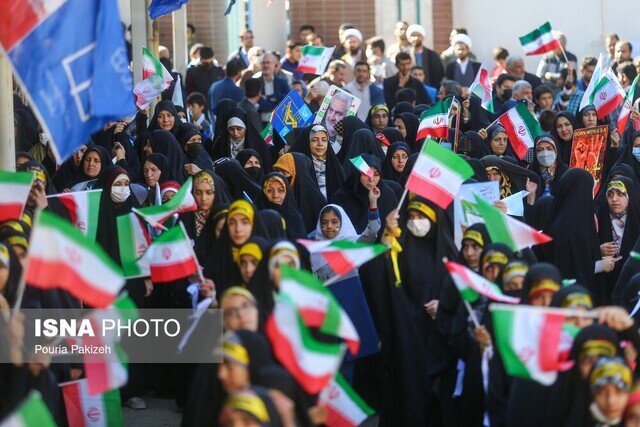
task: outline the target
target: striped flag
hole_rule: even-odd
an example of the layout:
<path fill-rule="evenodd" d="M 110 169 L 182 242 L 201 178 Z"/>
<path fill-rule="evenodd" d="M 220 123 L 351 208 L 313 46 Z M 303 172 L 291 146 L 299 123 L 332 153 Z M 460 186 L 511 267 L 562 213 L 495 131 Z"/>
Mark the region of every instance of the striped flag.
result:
<path fill-rule="evenodd" d="M 519 38 L 521 44 L 526 55 L 538 55 L 561 48 L 560 42 L 554 37 L 551 23 L 548 21 L 531 32 Z"/>
<path fill-rule="evenodd" d="M 367 176 L 372 177 L 374 176 L 374 172 L 373 170 L 366 162 L 362 157 L 363 156 L 358 156 L 349 160 L 362 174 L 363 174 Z"/>
<path fill-rule="evenodd" d="M 587 87 L 584 92 L 579 108 L 581 111 L 583 108 L 591 103 L 591 96 L 593 92 L 595 87 L 600 80 L 602 76 L 603 70 L 603 60 L 602 53 L 600 53 L 599 58 L 593 72 L 592 77 Z"/>
<path fill-rule="evenodd" d="M 514 150 L 520 159 L 524 159 L 529 148 L 533 147 L 535 138 L 543 133 L 539 123 L 533 114 L 529 110 L 526 102 L 519 102 L 516 106 L 511 108 L 505 113 L 500 116 L 498 120 L 500 124 L 504 127 Z"/>
<path fill-rule="evenodd" d="M 136 97 L 136 104 L 141 110 L 146 108 L 154 99 L 170 86 L 171 82 L 174 80 L 170 73 L 162 64 L 147 48 L 142 47 L 143 73 L 143 80 L 135 84 L 134 89 L 134 93 Z"/>
<path fill-rule="evenodd" d="M 544 371 L 542 364 L 545 360 L 558 360 L 563 324 L 566 316 L 561 310 L 521 305 L 490 304 L 490 309 L 492 313 L 496 346 L 502 358 L 505 369 L 509 375 L 536 381 L 544 385 L 551 385 L 556 381 L 557 371 Z"/>
<path fill-rule="evenodd" d="M 154 283 L 164 283 L 188 277 L 198 271 L 198 262 L 193 251 L 191 242 L 182 224 L 178 225 L 164 232 L 151 244 L 143 257 L 148 260 L 150 267 L 150 272 L 151 278 Z"/>
<path fill-rule="evenodd" d="M 308 45 L 302 47 L 301 53 L 302 55 L 296 70 L 301 73 L 307 73 L 319 75 L 324 72 L 332 56 L 335 47 L 319 47 Z"/>
<path fill-rule="evenodd" d="M 181 187 L 174 197 L 162 205 L 151 206 L 144 208 L 133 208 L 132 211 L 136 213 L 156 229 L 165 229 L 162 223 L 168 218 L 174 215 L 197 210 L 197 205 L 192 193 L 193 180 L 190 176 L 185 183 Z"/>
<path fill-rule="evenodd" d="M 339 372 L 328 386 L 323 389 L 318 398 L 318 404 L 325 407 L 327 414 L 327 419 L 323 424 L 334 427 L 356 427 L 366 420 L 370 416 L 376 413 L 352 388 Z"/>
<path fill-rule="evenodd" d="M 267 320 L 265 330 L 270 341 L 275 355 L 278 360 L 296 380 L 307 393 L 314 394 L 318 393 L 328 385 L 335 375 L 342 362 L 345 349 L 343 344 L 333 343 L 326 343 L 318 341 L 314 338 L 297 311 L 295 303 L 284 295 L 276 296 L 276 302 L 273 313 Z"/>
<path fill-rule="evenodd" d="M 0 170 L 0 222 L 20 219 L 29 196 L 32 184 L 35 178 L 35 172 L 12 172 Z"/>
<path fill-rule="evenodd" d="M 490 79 L 490 74 L 483 61 L 474 81 L 468 90 L 475 95 L 481 100 L 481 106 L 486 110 L 494 114 L 494 108 L 492 96 L 492 85 Z"/>
<path fill-rule="evenodd" d="M 143 255 L 147 250 L 152 240 L 146 226 L 135 213 L 131 212 L 130 213 L 117 217 L 117 226 L 118 240 L 122 266 L 126 277 L 129 278 L 146 277 L 150 275 L 148 259 L 144 258 Z"/>
<path fill-rule="evenodd" d="M 26 284 L 43 289 L 63 289 L 91 306 L 102 308 L 112 303 L 123 286 L 125 281 L 121 268 L 107 255 L 103 249 L 85 236 L 70 223 L 47 211 L 41 211 L 34 225 L 28 257 L 28 262 L 25 273 Z"/>
<path fill-rule="evenodd" d="M 96 427 L 101 426 L 115 427 L 124 425 L 123 420 L 119 390 L 114 390 L 95 396 L 90 396 L 86 379 L 82 379 L 75 381 L 58 384 L 62 391 L 67 417 L 69 427 Z"/>
<path fill-rule="evenodd" d="M 332 294 L 316 277 L 304 270 L 296 270 L 283 264 L 281 268 L 282 278 L 280 286 L 280 293 L 289 296 L 300 312 L 306 326 L 319 328 L 321 332 L 344 339 L 350 351 L 353 355 L 357 354 L 360 346 L 360 338 L 351 320 Z"/>
<path fill-rule="evenodd" d="M 271 123 L 268 123 L 265 127 L 261 132 L 260 134 L 265 143 L 270 146 L 273 146 L 273 127 Z"/>
<path fill-rule="evenodd" d="M 636 76 L 636 77 L 631 85 L 631 87 L 625 98 L 618 120 L 617 125 L 617 129 L 620 135 L 622 136 L 627 126 L 631 111 L 632 107 L 632 103 L 634 98 L 636 87 L 640 78 L 640 76 Z"/>
<path fill-rule="evenodd" d="M 449 113 L 453 104 L 454 97 L 450 97 L 437 103 L 421 114 L 419 127 L 417 132 L 416 141 L 427 137 L 438 138 L 448 138 L 449 126 L 448 121 L 449 117 Z"/>
<path fill-rule="evenodd" d="M 40 392 L 33 390 L 14 412 L 0 422 L 0 427 L 56 427 L 56 423 L 42 398 Z"/>
<path fill-rule="evenodd" d="M 90 239 L 95 241 L 97 232 L 100 203 L 102 189 L 94 190 L 66 193 L 47 196 L 47 198 L 57 198 L 70 214 L 70 222 L 80 230 Z"/>
<path fill-rule="evenodd" d="M 298 239 L 298 242 L 305 246 L 310 254 L 320 253 L 325 260 L 336 275 L 341 276 L 359 267 L 365 263 L 387 251 L 387 246 L 383 244 L 367 244 L 345 240 L 326 240 L 318 241 L 312 240 Z"/>
<path fill-rule="evenodd" d="M 483 218 L 489 234 L 493 242 L 506 244 L 515 252 L 531 246 L 551 242 L 552 238 L 545 234 L 536 230 L 528 225 L 509 216 L 503 213 L 498 209 L 488 203 L 476 194 L 475 196 L 477 209 L 479 213 Z"/>
<path fill-rule="evenodd" d="M 441 146 L 434 140 L 429 140 L 424 143 L 406 184 L 406 189 L 415 193 L 433 202 L 445 210 L 459 191 L 461 184 L 473 175 L 473 171 L 470 165 L 461 157 L 447 148 Z"/>
<path fill-rule="evenodd" d="M 481 294 L 492 300 L 505 303 L 516 304 L 520 302 L 519 298 L 510 297 L 503 294 L 500 288 L 494 283 L 488 280 L 460 264 L 446 260 L 444 260 L 445 265 L 451 276 L 462 298 L 471 303 L 475 302 Z"/>
<path fill-rule="evenodd" d="M 598 119 L 602 119 L 617 108 L 622 102 L 626 95 L 625 92 L 616 76 L 611 69 L 608 69 L 604 75 L 596 85 L 590 96 L 590 104 L 592 104 L 596 107 Z"/>

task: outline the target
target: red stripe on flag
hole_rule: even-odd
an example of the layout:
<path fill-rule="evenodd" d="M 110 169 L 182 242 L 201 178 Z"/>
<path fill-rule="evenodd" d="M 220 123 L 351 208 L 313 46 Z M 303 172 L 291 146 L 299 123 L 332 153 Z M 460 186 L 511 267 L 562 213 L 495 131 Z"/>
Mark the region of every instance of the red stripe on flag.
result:
<path fill-rule="evenodd" d="M 617 108 L 621 101 L 622 97 L 618 92 L 614 97 L 610 99 L 605 103 L 601 105 L 599 109 L 597 109 L 597 115 L 598 119 L 602 119 Z"/>
<path fill-rule="evenodd" d="M 59 197 L 60 201 L 69 213 L 70 217 L 70 222 L 75 226 L 77 226 L 78 218 L 78 207 L 73 196 L 69 195 L 63 195 Z"/>
<path fill-rule="evenodd" d="M 32 2 L 23 0 L 5 0 L 0 3 L 0 41 L 7 52 L 11 50 L 17 42 L 21 40 L 32 30 L 37 26 L 39 21 L 37 13 L 33 8 Z"/>
<path fill-rule="evenodd" d="M 89 353 L 83 356 L 84 358 L 84 365 L 85 375 L 87 379 L 87 384 L 89 392 L 92 395 L 100 394 L 109 390 L 109 384 L 108 367 L 106 363 L 104 363 L 105 358 L 104 355 L 94 354 Z M 80 344 L 90 346 L 101 346 L 104 344 L 100 336 L 84 336 Z M 95 332 L 102 329 L 93 318 L 91 324 Z M 116 351 L 112 347 L 111 351 Z"/>
<path fill-rule="evenodd" d="M 537 245 L 544 244 L 549 242 L 553 240 L 551 237 L 541 232 L 533 232 L 533 237 L 536 243 L 534 244 Z"/>
<path fill-rule="evenodd" d="M 316 74 L 317 70 L 315 67 L 311 67 L 303 65 L 299 65 L 296 69 L 297 72 L 304 73 Z"/>
<path fill-rule="evenodd" d="M 42 289 L 54 289 L 58 288 L 69 292 L 77 298 L 82 300 L 92 307 L 105 308 L 114 301 L 116 296 L 94 287 L 83 279 L 74 269 L 64 262 L 60 261 L 52 262 L 30 257 L 28 264 L 25 280 L 27 284 Z"/>
<path fill-rule="evenodd" d="M 528 146 L 521 140 L 508 115 L 509 114 L 505 114 L 500 117 L 499 121 L 503 126 L 507 132 L 510 141 L 513 149 L 521 161 L 525 156 L 528 150 Z"/>
<path fill-rule="evenodd" d="M 539 47 L 534 51 L 530 52 L 526 54 L 528 56 L 533 55 L 537 55 L 545 53 L 556 49 L 560 49 L 562 47 L 557 39 L 555 39 Z"/>
<path fill-rule="evenodd" d="M 327 419 L 324 424 L 328 426 L 337 427 L 355 427 L 355 426 L 350 419 L 346 417 L 333 406 L 324 402 L 320 405 L 325 406 L 327 414 Z"/>
<path fill-rule="evenodd" d="M 406 185 L 406 189 L 415 193 L 433 202 L 443 209 L 447 208 L 453 199 L 450 193 L 431 182 L 424 179 L 415 173 L 411 173 Z"/>
<path fill-rule="evenodd" d="M 543 329 L 540 334 L 539 339 L 540 339 L 539 346 L 540 350 L 539 365 L 542 371 L 556 370 L 558 365 L 559 353 L 559 348 L 563 323 L 565 319 L 564 314 L 546 313 L 543 325 Z"/>
<path fill-rule="evenodd" d="M 343 275 L 353 270 L 354 266 L 347 257 L 345 257 L 343 253 L 339 251 L 328 251 L 326 252 L 322 252 L 323 256 L 328 263 L 332 270 L 338 275 Z"/>
<path fill-rule="evenodd" d="M 428 127 L 420 130 L 417 134 L 416 139 L 417 140 L 423 139 L 430 136 L 436 138 L 448 138 L 448 134 L 449 130 L 448 126 L 439 127 L 431 128 Z"/>
<path fill-rule="evenodd" d="M 171 264 L 159 266 L 152 264 L 150 266 L 150 270 L 151 278 L 154 283 L 162 283 L 169 282 L 187 277 L 193 274 L 197 271 L 198 266 L 194 258 L 190 257 L 188 260 Z"/>
<path fill-rule="evenodd" d="M 308 308 L 300 308 L 300 314 L 303 319 L 305 325 L 312 327 L 320 327 L 324 321 L 326 316 L 326 313 L 316 310 Z"/>
<path fill-rule="evenodd" d="M 0 222 L 20 219 L 22 214 L 24 205 L 21 203 L 0 203 Z"/>
<path fill-rule="evenodd" d="M 287 337 L 281 334 L 272 315 L 266 322 L 265 329 L 267 335 L 273 345 L 273 351 L 279 361 L 292 375 L 305 391 L 311 394 L 319 393 L 331 381 L 332 377 L 330 374 L 320 376 L 311 376 L 304 371 L 297 362 L 298 358 L 295 351 Z"/>
<path fill-rule="evenodd" d="M 82 426 L 86 425 L 82 405 L 82 397 L 80 391 L 80 385 L 77 383 L 73 383 L 62 387 L 67 417 L 69 426 Z"/>

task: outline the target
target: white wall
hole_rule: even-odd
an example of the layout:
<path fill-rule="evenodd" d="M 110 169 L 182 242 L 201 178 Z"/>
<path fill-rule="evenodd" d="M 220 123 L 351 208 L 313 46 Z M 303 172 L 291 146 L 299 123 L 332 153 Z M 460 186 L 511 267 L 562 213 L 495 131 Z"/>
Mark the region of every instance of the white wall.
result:
<path fill-rule="evenodd" d="M 563 31 L 567 37 L 567 49 L 576 55 L 579 61 L 585 55 L 595 55 L 604 51 L 604 35 L 610 32 L 616 32 L 621 38 L 635 40 L 634 56 L 640 55 L 640 29 L 637 24 L 640 13 L 640 0 L 452 0 L 454 27 L 466 27 L 473 42 L 473 52 L 482 60 L 493 66 L 492 52 L 494 47 L 503 46 L 511 53 L 523 55 L 518 38 L 550 19 L 554 29 Z M 525 57 L 527 71 L 535 73 L 540 56 Z"/>

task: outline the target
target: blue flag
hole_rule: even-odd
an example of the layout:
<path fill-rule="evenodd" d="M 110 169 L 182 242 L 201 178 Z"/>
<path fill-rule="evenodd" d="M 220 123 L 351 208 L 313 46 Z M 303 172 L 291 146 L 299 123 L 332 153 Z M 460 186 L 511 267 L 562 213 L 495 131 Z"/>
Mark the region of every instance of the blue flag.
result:
<path fill-rule="evenodd" d="M 272 116 L 271 122 L 273 127 L 283 139 L 292 129 L 306 126 L 312 122 L 313 114 L 295 89 L 292 89 L 274 110 Z"/>
<path fill-rule="evenodd" d="M 0 2 L 0 16 L 11 16 L 10 24 L 0 26 L 0 41 L 41 125 L 48 131 L 60 159 L 64 160 L 89 140 L 91 134 L 101 129 L 105 123 L 135 114 L 135 107 L 132 86 L 132 79 L 116 0 L 54 0 L 43 2 L 24 1 L 12 2 Z"/>
<path fill-rule="evenodd" d="M 236 1 L 237 0 L 230 0 L 229 4 L 224 14 L 224 16 L 228 16 L 231 12 L 233 6 L 235 5 Z"/>
<path fill-rule="evenodd" d="M 164 15 L 171 13 L 176 10 L 179 10 L 182 6 L 188 2 L 188 0 L 153 0 L 149 7 L 149 14 L 151 19 L 156 19 Z"/>

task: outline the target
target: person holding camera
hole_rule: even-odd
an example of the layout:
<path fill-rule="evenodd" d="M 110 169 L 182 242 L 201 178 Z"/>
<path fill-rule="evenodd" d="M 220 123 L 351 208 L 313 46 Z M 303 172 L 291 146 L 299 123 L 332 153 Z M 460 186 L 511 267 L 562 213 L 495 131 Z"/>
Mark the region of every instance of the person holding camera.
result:
<path fill-rule="evenodd" d="M 560 73 L 560 77 L 557 84 L 561 89 L 557 94 L 552 108 L 556 111 L 568 111 L 575 115 L 579 109 L 580 103 L 584 94 L 584 91 L 578 89 L 576 84 L 577 80 L 577 73 L 572 63 L 569 63 L 568 67 L 561 70 Z"/>

